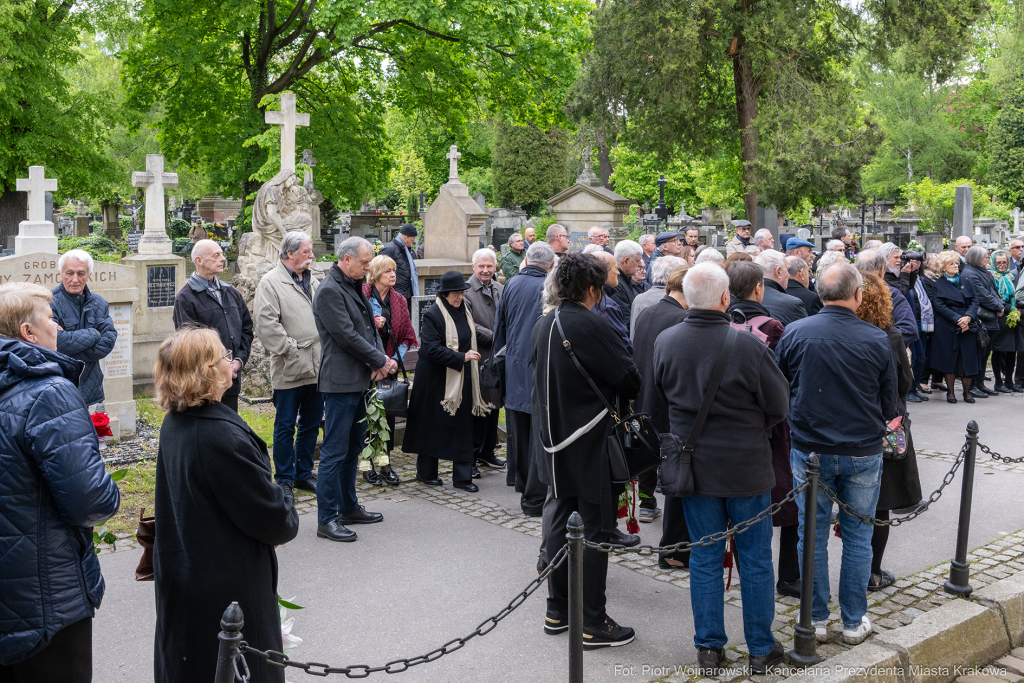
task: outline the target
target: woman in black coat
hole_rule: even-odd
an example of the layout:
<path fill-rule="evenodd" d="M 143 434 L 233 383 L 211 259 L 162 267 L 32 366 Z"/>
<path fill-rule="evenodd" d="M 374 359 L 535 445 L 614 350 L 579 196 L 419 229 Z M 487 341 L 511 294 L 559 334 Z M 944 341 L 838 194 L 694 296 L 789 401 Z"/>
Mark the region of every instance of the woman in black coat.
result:
<path fill-rule="evenodd" d="M 992 273 L 1000 298 L 1004 305 L 1004 315 L 997 318 L 999 329 L 991 338 L 993 376 L 995 380 L 995 390 L 1001 393 L 1013 393 L 1013 379 L 1017 352 L 1024 352 L 1024 336 L 1021 325 L 1017 324 L 1011 327 L 1007 323 L 1007 316 L 1016 308 L 1015 293 L 1015 273 L 1009 269 L 1010 257 L 1006 251 L 998 250 L 992 254 Z"/>
<path fill-rule="evenodd" d="M 156 534 L 153 548 L 157 621 L 155 639 L 154 668 L 156 683 L 212 680 L 215 673 L 221 617 L 231 602 L 237 601 L 243 613 L 245 641 L 257 649 L 282 651 L 282 638 L 277 597 L 278 569 L 274 547 L 292 540 L 298 532 L 298 517 L 294 508 L 285 502 L 283 491 L 273 480 L 266 444 L 220 398 L 231 383 L 231 353 L 225 350 L 215 330 L 186 326 L 177 330 L 160 345 L 154 378 L 159 402 L 168 412 L 161 429 L 156 475 L 155 500 Z M 284 671 L 254 656 L 247 656 L 252 681 L 284 683 Z"/>
<path fill-rule="evenodd" d="M 935 330 L 930 341 L 929 362 L 931 368 L 944 374 L 946 382 L 947 402 L 956 404 L 957 400 L 954 394 L 954 377 L 960 377 L 963 385 L 965 402 L 974 404 L 975 400 L 970 393 L 972 379 L 979 371 L 979 355 L 976 335 L 969 327 L 970 322 L 977 318 L 979 305 L 970 281 L 959 274 L 959 254 L 947 251 L 938 255 L 942 275 L 934 282 L 932 303 L 935 310 Z"/>
<path fill-rule="evenodd" d="M 448 271 L 442 275 L 437 300 L 423 315 L 420 332 L 420 353 L 413 382 L 407 426 L 402 449 L 406 453 L 417 454 L 417 480 L 429 485 L 440 485 L 444 483 L 438 476 L 438 460 L 453 461 L 453 487 L 472 492 L 480 490 L 471 482 L 474 458 L 473 437 L 473 415 L 485 415 L 494 407 L 483 402 L 480 390 L 478 363 L 481 357 L 477 349 L 475 327 L 472 317 L 463 301 L 465 291 L 469 286 L 459 271 Z"/>
<path fill-rule="evenodd" d="M 995 337 L 1000 328 L 1000 320 L 1009 309 L 1002 299 L 992 275 L 988 269 L 990 258 L 988 251 L 984 247 L 976 246 L 970 249 L 965 256 L 966 264 L 960 277 L 969 281 L 974 290 L 979 305 L 978 320 L 989 331 L 990 343 L 983 347 L 979 346 L 979 370 L 974 380 L 972 393 L 976 396 L 981 394 L 994 395 L 998 393 L 984 385 L 985 372 L 989 355 L 992 349 L 991 339 Z"/>

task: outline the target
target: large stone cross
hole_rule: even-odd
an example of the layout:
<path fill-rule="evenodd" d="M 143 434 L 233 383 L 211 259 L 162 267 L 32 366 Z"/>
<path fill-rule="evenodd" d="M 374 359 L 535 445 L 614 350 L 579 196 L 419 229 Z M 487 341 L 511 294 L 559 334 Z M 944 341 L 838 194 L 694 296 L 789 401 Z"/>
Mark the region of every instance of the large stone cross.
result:
<path fill-rule="evenodd" d="M 295 171 L 295 138 L 297 126 L 309 127 L 310 123 L 310 115 L 306 113 L 296 113 L 296 94 L 286 92 L 281 94 L 281 111 L 266 111 L 265 116 L 265 123 L 281 125 L 281 170 Z"/>
<path fill-rule="evenodd" d="M 449 183 L 459 183 L 457 161 L 462 155 L 457 150 L 457 145 L 451 145 L 449 153 L 445 156 L 450 160 L 450 166 Z"/>
<path fill-rule="evenodd" d="M 146 189 L 145 231 L 139 242 L 139 254 L 148 254 L 172 253 L 172 245 L 166 231 L 164 192 L 165 187 L 175 188 L 178 184 L 178 177 L 176 173 L 164 173 L 164 156 L 157 154 L 146 155 L 146 172 L 132 172 L 132 186 Z"/>
<path fill-rule="evenodd" d="M 28 179 L 16 179 L 16 191 L 27 192 L 28 222 L 45 222 L 45 193 L 57 191 L 57 179 L 45 179 L 44 166 L 30 166 Z"/>

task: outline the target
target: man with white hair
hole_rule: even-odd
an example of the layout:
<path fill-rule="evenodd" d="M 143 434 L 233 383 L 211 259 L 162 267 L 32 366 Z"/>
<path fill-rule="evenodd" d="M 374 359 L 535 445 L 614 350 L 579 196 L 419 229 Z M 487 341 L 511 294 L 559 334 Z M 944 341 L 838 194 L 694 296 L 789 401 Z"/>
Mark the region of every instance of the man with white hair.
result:
<path fill-rule="evenodd" d="M 496 264 L 494 253 L 487 249 L 480 249 L 471 256 L 473 275 L 468 279 L 469 288 L 465 293 L 464 301 L 473 318 L 481 365 L 500 349 L 494 346 L 494 333 L 497 309 L 504 286 L 495 279 Z M 480 386 L 483 401 L 496 407 L 485 416 L 473 415 L 473 445 L 476 465 L 483 465 L 491 468 L 503 469 L 507 463 L 495 455 L 497 440 L 499 409 L 503 406 L 500 389 Z M 521 237 L 518 241 L 521 248 L 522 244 Z"/>
<path fill-rule="evenodd" d="M 665 255 L 653 261 L 650 270 L 651 289 L 636 296 L 631 304 L 630 321 L 630 331 L 634 329 L 638 316 L 647 308 L 654 305 L 665 296 L 666 283 L 672 271 L 686 263 L 681 257 Z"/>
<path fill-rule="evenodd" d="M 770 313 L 772 317 L 787 325 L 797 320 L 807 317 L 807 312 L 801 300 L 786 293 L 786 289 L 789 279 L 789 274 L 785 256 L 781 253 L 773 250 L 761 252 L 755 259 L 755 263 L 761 266 L 764 272 L 764 283 L 765 289 L 762 304 Z"/>
<path fill-rule="evenodd" d="M 909 293 L 915 286 L 918 276 L 917 271 L 920 265 L 919 261 L 910 260 L 903 264 L 902 259 L 903 250 L 896 244 L 887 241 L 877 250 L 886 262 L 884 279 L 888 285 L 897 289 L 905 297 L 909 297 Z"/>
<path fill-rule="evenodd" d="M 751 519 L 770 505 L 775 480 L 769 436 L 774 425 L 786 419 L 789 409 L 789 384 L 775 363 L 772 352 L 760 339 L 732 328 L 727 311 L 730 302 L 729 277 L 724 269 L 708 262 L 690 267 L 682 283 L 689 309 L 684 321 L 660 334 L 654 345 L 654 380 L 662 401 L 668 406 L 670 433 L 662 436 L 662 452 L 681 457 L 685 442 L 695 485 L 694 493 L 681 500 L 690 536 L 696 538 L 727 531 L 729 520 Z M 772 522 L 767 517 L 733 538 L 744 577 L 740 585 L 743 608 L 743 623 L 751 673 L 761 676 L 783 660 L 784 650 L 771 631 L 774 615 L 774 579 L 772 563 Z M 724 590 L 723 563 L 725 541 L 708 546 L 695 546 L 690 549 L 690 588 L 700 676 L 719 674 L 727 642 L 723 609 Z M 701 424 L 697 425 L 707 393 L 711 407 Z"/>
<path fill-rule="evenodd" d="M 648 233 L 640 235 L 639 243 L 643 251 L 643 261 L 645 268 L 649 267 L 651 256 L 655 248 L 655 235 Z"/>
<path fill-rule="evenodd" d="M 813 315 L 819 311 L 823 305 L 816 293 L 809 291 L 810 268 L 804 259 L 795 255 L 786 257 L 789 279 L 786 289 L 786 293 L 800 300 L 803 304 L 808 315 Z"/>
<path fill-rule="evenodd" d="M 753 237 L 754 244 L 762 251 L 774 248 L 774 237 L 771 232 L 771 231 L 766 228 L 762 228 L 755 233 Z"/>
<path fill-rule="evenodd" d="M 93 258 L 85 250 L 75 249 L 64 253 L 57 262 L 62 283 L 52 290 L 53 300 L 51 306 L 54 321 L 60 328 L 57 337 L 57 351 L 65 355 L 85 363 L 79 381 L 78 388 L 88 406 L 104 401 L 103 374 L 98 362 L 111 353 L 117 338 L 117 332 L 110 317 L 108 303 L 103 297 L 90 291 L 87 284 L 93 269 Z"/>
<path fill-rule="evenodd" d="M 618 270 L 617 284 L 611 296 L 620 309 L 628 330 L 631 316 L 631 307 L 637 293 L 631 281 L 642 263 L 643 250 L 639 243 L 629 240 L 623 240 L 616 245 L 614 252 L 614 257 L 616 261 Z"/>
<path fill-rule="evenodd" d="M 713 247 L 705 246 L 697 256 L 694 265 L 697 265 L 703 263 L 712 263 L 724 268 L 725 259 L 719 251 Z"/>
<path fill-rule="evenodd" d="M 506 285 L 514 276 L 518 275 L 521 267 L 526 255 L 526 247 L 522 236 L 518 233 L 513 233 L 508 240 L 508 244 L 509 248 L 500 260 L 500 269 L 505 278 Z"/>
<path fill-rule="evenodd" d="M 196 322 L 218 331 L 223 345 L 229 352 L 233 382 L 220 401 L 237 412 L 241 381 L 241 371 L 249 355 L 254 334 L 252 318 L 242 295 L 231 284 L 221 281 L 218 275 L 224 270 L 225 260 L 221 247 L 213 240 L 201 240 L 193 246 L 191 257 L 197 269 L 174 298 L 173 320 L 176 329 L 187 322 Z"/>
<path fill-rule="evenodd" d="M 602 247 L 602 250 L 613 255 L 614 253 L 608 246 L 610 239 L 609 231 L 597 226 L 592 226 L 588 231 L 588 236 L 590 243 Z"/>

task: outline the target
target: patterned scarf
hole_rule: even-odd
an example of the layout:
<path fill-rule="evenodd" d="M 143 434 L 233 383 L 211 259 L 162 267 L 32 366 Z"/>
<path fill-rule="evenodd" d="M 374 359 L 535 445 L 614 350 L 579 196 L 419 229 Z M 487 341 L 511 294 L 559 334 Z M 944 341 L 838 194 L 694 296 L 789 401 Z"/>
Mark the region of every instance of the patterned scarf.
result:
<path fill-rule="evenodd" d="M 934 328 L 935 316 L 933 307 L 922 282 L 922 278 L 918 277 L 915 283 L 914 290 L 918 300 L 920 309 L 920 327 L 922 332 L 933 332 Z"/>
<path fill-rule="evenodd" d="M 995 280 L 1000 296 L 1004 302 L 1014 302 L 1014 286 L 1011 272 L 1001 272 L 992 268 L 991 272 Z"/>

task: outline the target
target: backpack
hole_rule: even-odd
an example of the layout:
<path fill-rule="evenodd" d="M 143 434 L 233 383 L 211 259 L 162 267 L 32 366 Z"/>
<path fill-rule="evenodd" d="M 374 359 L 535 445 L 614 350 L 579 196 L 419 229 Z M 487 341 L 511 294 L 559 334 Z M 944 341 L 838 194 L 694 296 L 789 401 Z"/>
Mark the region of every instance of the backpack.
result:
<path fill-rule="evenodd" d="M 763 344 L 767 345 L 768 335 L 759 328 L 764 324 L 773 319 L 768 316 L 759 315 L 748 320 L 742 312 L 737 310 L 731 313 L 733 320 L 737 314 L 744 318 L 742 322 L 730 322 L 730 325 L 738 330 L 745 331 L 752 334 L 759 339 Z"/>

